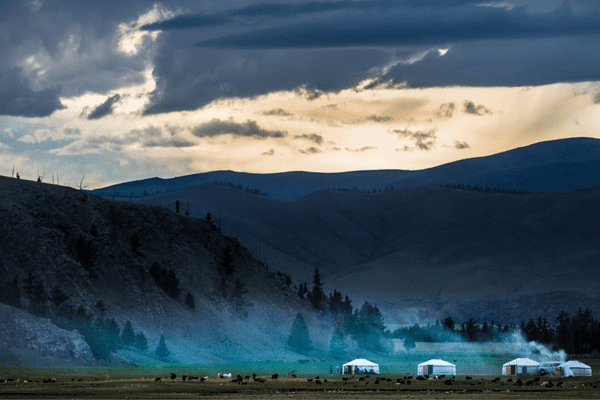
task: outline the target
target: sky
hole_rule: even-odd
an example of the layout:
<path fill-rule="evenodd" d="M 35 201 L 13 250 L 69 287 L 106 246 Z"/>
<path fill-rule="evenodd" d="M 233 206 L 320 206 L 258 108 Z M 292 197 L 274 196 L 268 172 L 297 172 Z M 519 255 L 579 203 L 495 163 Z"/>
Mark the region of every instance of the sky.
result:
<path fill-rule="evenodd" d="M 335 172 L 380 169 L 418 170 L 465 158 L 485 156 L 542 141 L 572 137 L 600 137 L 600 39 L 600 2 L 593 0 L 513 0 L 509 1 L 433 0 L 340 0 L 206 1 L 168 0 L 162 1 L 1 0 L 0 21 L 0 175 L 35 180 L 94 189 L 121 182 L 154 177 L 171 177 L 217 170 L 263 173 L 291 171 Z"/>

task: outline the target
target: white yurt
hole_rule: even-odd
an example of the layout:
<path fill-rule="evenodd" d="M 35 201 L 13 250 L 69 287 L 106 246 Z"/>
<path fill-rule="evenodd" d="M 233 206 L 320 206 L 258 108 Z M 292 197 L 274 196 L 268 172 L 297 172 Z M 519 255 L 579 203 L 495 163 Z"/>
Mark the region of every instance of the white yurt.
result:
<path fill-rule="evenodd" d="M 539 375 L 539 367 L 540 363 L 537 362 L 528 358 L 517 358 L 507 363 L 503 364 L 502 371 L 502 375 Z"/>
<path fill-rule="evenodd" d="M 579 361 L 572 360 L 564 363 L 559 366 L 560 370 L 562 376 L 570 377 L 581 376 L 592 376 L 592 372 L 591 367 Z"/>
<path fill-rule="evenodd" d="M 439 359 L 431 359 L 418 365 L 417 372 L 418 375 L 456 375 L 456 366 L 453 364 L 443 360 Z"/>
<path fill-rule="evenodd" d="M 364 359 L 356 359 L 352 361 L 342 365 L 342 374 L 379 374 L 379 365 L 368 360 Z"/>

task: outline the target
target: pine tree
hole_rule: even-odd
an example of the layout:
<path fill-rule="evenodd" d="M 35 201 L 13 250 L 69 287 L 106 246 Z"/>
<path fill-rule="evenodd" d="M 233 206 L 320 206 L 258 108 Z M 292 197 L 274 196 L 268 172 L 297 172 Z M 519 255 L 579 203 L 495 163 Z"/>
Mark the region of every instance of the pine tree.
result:
<path fill-rule="evenodd" d="M 121 341 L 122 345 L 126 346 L 130 346 L 134 345 L 135 339 L 135 334 L 130 321 L 128 320 L 126 323 L 121 335 Z"/>
<path fill-rule="evenodd" d="M 195 307 L 195 300 L 193 295 L 189 292 L 188 292 L 185 299 L 185 303 L 189 308 L 194 309 Z"/>
<path fill-rule="evenodd" d="M 318 269 L 316 266 L 313 281 L 313 288 L 311 292 L 307 296 L 309 300 L 315 309 L 319 310 L 323 310 L 326 302 L 326 297 L 323 290 L 323 286 Z"/>
<path fill-rule="evenodd" d="M 231 301 L 237 312 L 239 313 L 246 304 L 246 302 L 242 296 L 248 292 L 244 288 L 239 278 L 236 278 L 235 286 L 231 294 Z"/>
<path fill-rule="evenodd" d="M 155 351 L 155 355 L 161 359 L 161 360 L 165 361 L 170 354 L 170 352 L 167 347 L 166 344 L 164 336 L 162 334 L 158 345 Z"/>
<path fill-rule="evenodd" d="M 68 297 L 58 286 L 54 286 L 54 287 L 51 294 L 50 300 L 55 306 L 56 307 L 60 307 L 62 303 L 68 299 Z"/>
<path fill-rule="evenodd" d="M 287 342 L 287 345 L 293 350 L 301 354 L 306 354 L 313 350 L 312 343 L 309 334 L 308 328 L 305 319 L 301 313 L 297 313 L 297 315 L 292 325 L 291 332 Z"/>
<path fill-rule="evenodd" d="M 455 327 L 455 324 L 452 318 L 450 317 L 446 317 L 442 322 L 442 323 L 446 329 L 453 331 L 454 331 Z"/>
<path fill-rule="evenodd" d="M 135 336 L 134 347 L 141 351 L 144 351 L 148 349 L 148 343 L 146 338 L 142 331 Z"/>

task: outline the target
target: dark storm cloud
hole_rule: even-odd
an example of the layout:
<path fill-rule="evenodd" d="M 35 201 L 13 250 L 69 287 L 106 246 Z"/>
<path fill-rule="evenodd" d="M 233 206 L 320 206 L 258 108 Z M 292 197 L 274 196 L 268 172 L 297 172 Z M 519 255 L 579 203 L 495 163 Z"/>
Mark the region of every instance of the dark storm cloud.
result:
<path fill-rule="evenodd" d="M 321 153 L 323 151 L 315 147 L 310 147 L 306 149 L 300 149 L 298 150 L 300 153 L 308 155 L 313 154 Z"/>
<path fill-rule="evenodd" d="M 349 12 L 339 15 L 309 19 L 299 23 L 230 35 L 199 41 L 197 45 L 203 47 L 272 49 L 277 48 L 314 48 L 382 46 L 433 45 L 452 42 L 459 42 L 486 39 L 500 39 L 554 37 L 577 35 L 592 35 L 600 33 L 600 15 L 596 13 L 575 15 L 568 6 L 561 7 L 551 12 L 535 14 L 527 12 L 524 7 L 507 10 L 503 8 L 466 5 L 458 7 L 432 7 L 423 12 L 420 8 L 402 7 L 400 2 L 399 6 L 381 10 L 375 9 L 364 12 Z"/>
<path fill-rule="evenodd" d="M 399 136 L 405 138 L 409 138 L 414 141 L 416 147 L 421 150 L 430 150 L 434 147 L 437 138 L 435 134 L 435 128 L 430 130 L 418 131 L 411 131 L 407 129 L 403 130 L 393 130 L 392 133 L 396 133 Z"/>
<path fill-rule="evenodd" d="M 469 149 L 470 147 L 466 142 L 462 142 L 456 141 L 454 143 L 454 147 L 457 149 L 461 150 L 464 149 Z"/>
<path fill-rule="evenodd" d="M 319 145 L 322 145 L 323 141 L 323 137 L 320 135 L 313 133 L 314 134 L 309 134 L 295 135 L 293 139 L 309 140 L 314 142 Z"/>
<path fill-rule="evenodd" d="M 191 133 L 195 136 L 200 138 L 207 137 L 212 137 L 229 134 L 233 135 L 235 137 L 243 137 L 263 140 L 269 138 L 283 138 L 287 136 L 287 132 L 277 130 L 273 131 L 261 129 L 255 121 L 249 120 L 243 123 L 238 123 L 231 120 L 223 121 L 215 118 L 208 122 L 195 127 L 191 129 Z"/>
<path fill-rule="evenodd" d="M 280 108 L 277 109 L 274 109 L 266 111 L 265 110 L 262 114 L 266 116 L 290 116 L 294 114 Z"/>
<path fill-rule="evenodd" d="M 380 123 L 392 121 L 393 119 L 389 116 L 382 116 L 372 115 L 365 118 L 368 120 L 369 120 Z"/>
<path fill-rule="evenodd" d="M 112 113 L 112 109 L 114 105 L 120 100 L 120 94 L 115 94 L 114 96 L 110 97 L 103 103 L 97 107 L 88 115 L 87 119 L 91 120 L 95 119 L 99 119 L 103 117 Z"/>
<path fill-rule="evenodd" d="M 157 88 L 153 94 L 150 104 L 143 113 L 154 114 L 174 111 L 193 110 L 203 107 L 215 100 L 230 97 L 250 97 L 282 90 L 294 90 L 298 96 L 308 100 L 313 100 L 319 97 L 325 92 L 337 91 L 344 88 L 353 87 L 363 80 L 368 70 L 384 63 L 389 57 L 389 53 L 368 49 L 289 51 L 240 50 L 198 49 L 181 48 L 176 37 L 172 35 L 165 38 L 166 42 L 155 61 L 154 76 L 157 82 Z"/>
<path fill-rule="evenodd" d="M 11 70 L 4 72 L 0 70 L 0 115 L 28 117 L 43 117 L 51 115 L 54 111 L 66 108 L 61 102 L 59 98 L 59 90 L 54 88 L 49 88 L 37 91 L 35 91 L 30 87 L 30 83 L 22 77 L 20 68 L 15 68 Z"/>
<path fill-rule="evenodd" d="M 323 13 L 335 11 L 362 10 L 392 6 L 394 2 L 390 0 L 366 1 L 347 1 L 343 0 L 332 2 L 312 2 L 295 4 L 283 3 L 268 3 L 252 4 L 242 8 L 214 15 L 204 14 L 186 14 L 177 16 L 167 20 L 144 25 L 140 28 L 143 30 L 167 30 L 211 27 L 228 24 L 236 21 L 236 17 L 251 18 L 261 17 L 284 18 L 288 18 L 298 16 L 304 14 L 319 13 Z"/>

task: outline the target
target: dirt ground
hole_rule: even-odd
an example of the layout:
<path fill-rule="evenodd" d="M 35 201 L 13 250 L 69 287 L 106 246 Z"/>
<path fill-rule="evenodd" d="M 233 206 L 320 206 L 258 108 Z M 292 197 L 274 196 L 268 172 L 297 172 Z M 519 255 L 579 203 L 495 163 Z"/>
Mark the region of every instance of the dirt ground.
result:
<path fill-rule="evenodd" d="M 181 375 L 172 380 L 168 377 L 162 377 L 160 382 L 155 382 L 156 377 L 123 378 L 106 376 L 74 376 L 60 375 L 55 377 L 38 375 L 22 376 L 0 376 L 0 398 L 19 398 L 86 399 L 90 398 L 123 399 L 212 398 L 227 399 L 258 399 L 262 398 L 277 399 L 360 399 L 367 398 L 400 399 L 410 398 L 447 399 L 479 398 L 510 399 L 521 397 L 536 399 L 600 399 L 600 379 L 596 377 L 559 378 L 551 377 L 539 377 L 539 381 L 533 382 L 536 377 L 524 377 L 520 385 L 515 384 L 516 378 L 511 382 L 505 377 L 497 377 L 499 381 L 493 382 L 494 377 L 475 377 L 468 379 L 461 377 L 456 379 L 420 380 L 389 376 L 390 381 L 381 380 L 382 376 L 372 376 L 361 381 L 358 376 L 345 381 L 339 376 L 334 379 L 313 378 L 296 378 L 280 377 L 276 380 L 266 376 L 262 377 L 265 382 L 254 381 L 252 377 L 239 383 L 227 379 L 209 378 L 204 381 L 196 380 L 183 381 Z M 54 378 L 56 382 L 43 383 Z"/>

